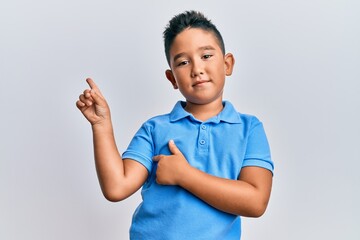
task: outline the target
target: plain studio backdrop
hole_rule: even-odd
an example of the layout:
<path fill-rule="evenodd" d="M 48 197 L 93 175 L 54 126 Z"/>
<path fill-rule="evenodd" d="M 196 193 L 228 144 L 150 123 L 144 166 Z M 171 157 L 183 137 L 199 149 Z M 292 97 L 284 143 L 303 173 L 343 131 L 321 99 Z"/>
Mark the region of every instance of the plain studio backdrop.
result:
<path fill-rule="evenodd" d="M 76 99 L 86 87 L 85 77 L 93 77 L 110 103 L 118 148 L 122 153 L 141 124 L 152 116 L 169 112 L 177 100 L 183 99 L 165 78 L 164 72 L 167 68 L 163 47 L 162 33 L 167 23 L 175 14 L 192 9 L 204 12 L 218 27 L 224 38 L 227 51 L 234 54 L 236 63 L 233 75 L 227 79 L 224 98 L 233 102 L 238 111 L 255 115 L 263 122 L 270 144 L 275 167 L 273 190 L 267 212 L 259 219 L 243 218 L 243 240 L 274 239 L 278 240 L 329 239 L 359 240 L 360 236 L 359 224 L 360 204 L 360 97 L 360 6 L 359 1 L 334 0 L 276 1 L 116 1 L 40 1 L 13 0 L 0 2 L 0 239 L 6 240 L 127 239 L 132 215 L 141 198 L 139 192 L 123 202 L 109 203 L 101 194 L 94 166 L 91 127 L 75 106 Z"/>

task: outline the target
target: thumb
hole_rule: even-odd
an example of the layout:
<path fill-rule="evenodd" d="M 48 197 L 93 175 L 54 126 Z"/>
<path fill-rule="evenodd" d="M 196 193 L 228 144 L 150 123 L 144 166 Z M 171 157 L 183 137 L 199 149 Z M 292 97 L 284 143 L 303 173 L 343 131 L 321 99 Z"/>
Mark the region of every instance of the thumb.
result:
<path fill-rule="evenodd" d="M 91 89 L 90 92 L 91 96 L 96 104 L 101 105 L 99 106 L 103 106 L 105 105 L 104 101 L 105 103 L 105 99 L 99 94 L 98 90 L 94 89 Z"/>
<path fill-rule="evenodd" d="M 169 144 L 169 149 L 171 153 L 175 155 L 180 154 L 182 154 L 180 150 L 178 149 L 173 140 L 170 140 L 168 146 Z"/>

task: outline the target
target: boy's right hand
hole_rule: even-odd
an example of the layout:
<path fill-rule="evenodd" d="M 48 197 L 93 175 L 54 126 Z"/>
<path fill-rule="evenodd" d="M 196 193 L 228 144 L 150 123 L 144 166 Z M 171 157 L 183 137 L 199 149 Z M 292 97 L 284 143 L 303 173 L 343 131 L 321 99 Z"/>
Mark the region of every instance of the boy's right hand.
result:
<path fill-rule="evenodd" d="M 110 121 L 110 110 L 108 104 L 95 83 L 91 78 L 87 78 L 86 80 L 90 87 L 90 89 L 86 89 L 79 97 L 79 100 L 75 104 L 85 117 L 91 124 L 92 126 Z"/>

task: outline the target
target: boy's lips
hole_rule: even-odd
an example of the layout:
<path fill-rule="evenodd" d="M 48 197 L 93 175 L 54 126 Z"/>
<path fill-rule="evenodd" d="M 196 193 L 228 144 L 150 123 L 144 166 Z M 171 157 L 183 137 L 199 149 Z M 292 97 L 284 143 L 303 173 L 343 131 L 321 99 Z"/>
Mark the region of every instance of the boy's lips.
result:
<path fill-rule="evenodd" d="M 210 82 L 210 80 L 200 80 L 196 81 L 192 86 L 194 87 L 195 86 L 201 85 L 205 83 Z"/>

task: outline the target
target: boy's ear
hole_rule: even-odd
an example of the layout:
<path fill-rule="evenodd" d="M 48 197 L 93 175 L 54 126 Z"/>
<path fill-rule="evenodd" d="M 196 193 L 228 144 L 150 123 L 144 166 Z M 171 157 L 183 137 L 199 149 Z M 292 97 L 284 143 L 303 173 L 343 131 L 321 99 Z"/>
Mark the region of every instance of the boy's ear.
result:
<path fill-rule="evenodd" d="M 228 53 L 224 56 L 225 68 L 225 70 L 226 76 L 230 76 L 232 73 L 235 62 L 235 59 L 233 55 L 234 54 Z"/>
<path fill-rule="evenodd" d="M 167 70 L 166 70 L 165 74 L 167 79 L 170 81 L 173 86 L 174 89 L 178 89 L 178 87 L 175 79 L 171 70 L 169 69 Z"/>

